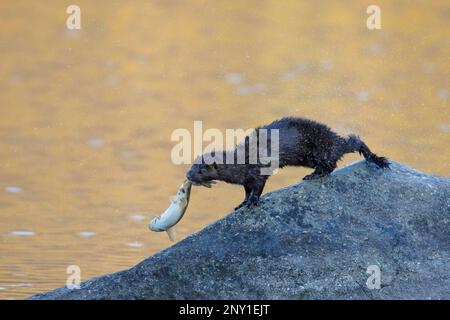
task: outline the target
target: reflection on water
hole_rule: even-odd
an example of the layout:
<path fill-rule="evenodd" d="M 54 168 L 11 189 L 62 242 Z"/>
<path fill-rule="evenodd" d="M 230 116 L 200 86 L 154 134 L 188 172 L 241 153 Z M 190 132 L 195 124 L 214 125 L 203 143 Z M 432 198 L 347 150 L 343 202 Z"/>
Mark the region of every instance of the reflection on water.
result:
<path fill-rule="evenodd" d="M 34 232 L 32 231 L 12 231 L 11 234 L 17 236 L 33 236 L 34 234 Z"/>
<path fill-rule="evenodd" d="M 87 238 L 95 236 L 96 234 L 95 232 L 87 231 L 83 231 L 78 233 L 80 237 Z"/>
<path fill-rule="evenodd" d="M 5 190 L 7 192 L 13 193 L 17 193 L 22 192 L 22 189 L 20 187 L 10 186 L 11 187 L 6 187 Z"/>
<path fill-rule="evenodd" d="M 192 128 L 194 120 L 203 120 L 205 128 L 250 128 L 285 115 L 303 116 L 323 121 L 341 133 L 357 132 L 377 152 L 427 172 L 443 175 L 449 175 L 450 114 L 449 109 L 450 5 L 445 1 L 377 1 L 382 10 L 382 31 L 370 31 L 365 28 L 366 1 L 329 1 L 325 8 L 312 1 L 77 1 L 82 11 L 82 31 L 76 32 L 65 30 L 65 6 L 49 2 L 21 1 L 0 2 L 0 216 L 0 298 L 23 298 L 33 293 L 65 285 L 67 265 L 80 265 L 83 279 L 129 267 L 146 257 L 171 245 L 165 234 L 148 232 L 148 220 L 164 211 L 184 176 L 187 166 L 174 166 L 170 160 L 170 135 L 175 128 Z M 228 213 L 243 197 L 242 189 L 219 183 L 212 189 L 194 188 L 186 215 L 177 227 L 179 237 L 185 237 Z M 269 181 L 266 192 L 295 182 L 309 171 L 302 169 L 286 169 Z M 356 155 L 346 157 L 344 163 L 358 159 Z"/>

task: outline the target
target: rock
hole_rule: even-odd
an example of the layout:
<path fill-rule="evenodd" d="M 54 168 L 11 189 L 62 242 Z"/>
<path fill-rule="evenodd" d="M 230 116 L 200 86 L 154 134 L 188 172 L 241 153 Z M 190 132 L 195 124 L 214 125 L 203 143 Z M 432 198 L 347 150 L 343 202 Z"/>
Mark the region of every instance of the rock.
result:
<path fill-rule="evenodd" d="M 331 176 L 314 181 L 301 182 L 265 195 L 257 208 L 240 209 L 169 248 L 154 255 L 128 270 L 95 278 L 82 283 L 81 290 L 62 288 L 46 293 L 35 295 L 30 299 L 450 299 L 450 179 L 427 175 L 398 163 L 392 163 L 392 170 L 378 171 L 361 161 L 335 171 Z M 381 289 L 369 289 L 366 283 L 371 275 L 367 270 L 380 269 Z"/>

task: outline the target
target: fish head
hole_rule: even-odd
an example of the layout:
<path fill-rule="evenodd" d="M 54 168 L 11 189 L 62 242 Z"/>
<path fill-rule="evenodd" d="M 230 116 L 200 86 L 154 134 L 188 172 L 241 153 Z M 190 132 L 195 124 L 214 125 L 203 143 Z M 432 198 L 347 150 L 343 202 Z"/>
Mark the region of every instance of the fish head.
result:
<path fill-rule="evenodd" d="M 177 194 L 183 198 L 189 199 L 190 195 L 191 188 L 193 183 L 188 179 L 187 178 L 179 188 Z"/>
<path fill-rule="evenodd" d="M 217 182 L 213 181 L 218 177 L 218 168 L 216 163 L 211 164 L 201 163 L 194 163 L 189 170 L 186 175 L 187 179 L 195 185 L 206 186 L 204 187 L 212 188 L 210 187 Z"/>

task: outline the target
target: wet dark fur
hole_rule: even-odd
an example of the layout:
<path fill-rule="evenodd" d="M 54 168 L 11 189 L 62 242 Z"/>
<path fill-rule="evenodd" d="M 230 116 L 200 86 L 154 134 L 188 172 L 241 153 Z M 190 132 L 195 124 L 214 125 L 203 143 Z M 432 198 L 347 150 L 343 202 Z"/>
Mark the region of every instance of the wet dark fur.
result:
<path fill-rule="evenodd" d="M 256 128 L 255 132 L 261 129 L 279 129 L 279 167 L 292 166 L 299 166 L 314 168 L 313 172 L 302 179 L 311 180 L 329 175 L 336 167 L 337 162 L 347 153 L 358 152 L 364 156 L 366 160 L 373 163 L 382 168 L 389 168 L 389 163 L 386 158 L 375 155 L 360 138 L 352 134 L 344 138 L 335 133 L 325 125 L 317 122 L 301 118 L 288 117 L 277 120 L 265 126 Z M 234 184 L 242 185 L 245 190 L 245 199 L 236 209 L 242 206 L 252 206 L 257 204 L 269 176 L 260 174 L 261 167 L 267 166 L 259 161 L 255 164 L 249 164 L 248 149 L 249 139 L 247 135 L 243 143 L 246 148 L 245 164 L 221 164 L 217 163 L 207 164 L 201 159 L 193 165 L 187 174 L 187 178 L 196 184 L 208 187 L 217 180 L 223 181 Z M 226 153 L 231 153 L 236 161 L 237 149 L 230 151 L 221 151 L 225 160 Z M 270 133 L 268 146 L 270 146 Z"/>

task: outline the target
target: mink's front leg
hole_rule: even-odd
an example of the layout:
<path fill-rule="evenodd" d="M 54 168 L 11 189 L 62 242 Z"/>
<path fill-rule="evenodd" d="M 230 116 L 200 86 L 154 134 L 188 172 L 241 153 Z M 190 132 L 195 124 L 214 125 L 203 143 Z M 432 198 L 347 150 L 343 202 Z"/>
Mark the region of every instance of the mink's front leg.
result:
<path fill-rule="evenodd" d="M 251 207 L 253 207 L 257 205 L 259 201 L 259 199 L 263 191 L 267 178 L 267 176 L 260 176 L 256 179 L 255 179 L 251 185 L 252 192 L 251 192 L 250 196 L 247 201 L 246 206 L 250 208 Z"/>
<path fill-rule="evenodd" d="M 248 201 L 250 196 L 251 196 L 252 190 L 250 186 L 248 185 L 244 185 L 245 193 L 245 198 L 243 202 L 234 209 L 235 210 L 237 210 L 242 207 L 246 205 Z"/>

